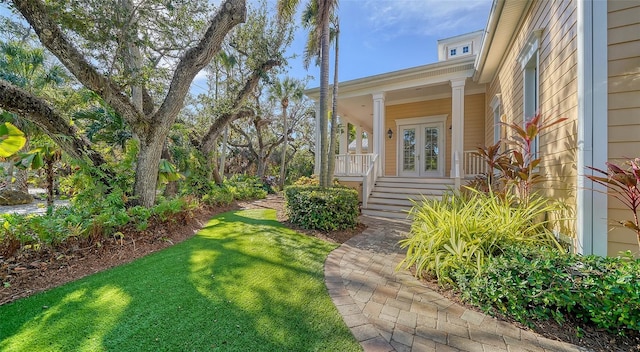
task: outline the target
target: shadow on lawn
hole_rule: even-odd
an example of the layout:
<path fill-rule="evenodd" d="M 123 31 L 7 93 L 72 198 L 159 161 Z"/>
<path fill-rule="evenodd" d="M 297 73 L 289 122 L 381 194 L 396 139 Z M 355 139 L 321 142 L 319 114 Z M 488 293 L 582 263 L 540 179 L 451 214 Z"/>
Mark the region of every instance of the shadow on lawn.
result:
<path fill-rule="evenodd" d="M 275 212 L 267 210 L 251 210 L 225 213 L 214 218 L 192 239 L 134 262 L 0 308 L 0 350 L 30 351 L 35 350 L 116 350 L 120 351 L 165 350 L 285 351 L 290 350 L 358 350 L 359 346 L 341 319 L 327 294 L 323 281 L 323 261 L 334 245 L 293 232 L 274 220 Z"/>

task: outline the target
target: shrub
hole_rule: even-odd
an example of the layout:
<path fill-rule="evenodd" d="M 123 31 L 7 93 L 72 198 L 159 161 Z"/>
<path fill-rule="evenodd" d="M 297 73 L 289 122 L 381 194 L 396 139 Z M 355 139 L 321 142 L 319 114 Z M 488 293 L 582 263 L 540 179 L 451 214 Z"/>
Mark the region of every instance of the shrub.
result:
<path fill-rule="evenodd" d="M 230 190 L 227 187 L 213 186 L 209 192 L 202 197 L 202 201 L 206 204 L 214 206 L 224 206 L 228 205 L 232 203 L 234 199 L 234 197 Z"/>
<path fill-rule="evenodd" d="M 595 182 L 607 187 L 611 196 L 619 200 L 633 215 L 633 220 L 618 221 L 619 224 L 634 231 L 639 249 L 640 249 L 640 221 L 638 215 L 638 211 L 640 207 L 640 190 L 639 186 L 640 180 L 640 158 L 626 159 L 624 168 L 607 162 L 607 170 L 604 170 L 592 167 L 588 168 L 603 176 L 587 175 L 586 177 Z"/>
<path fill-rule="evenodd" d="M 295 224 L 307 229 L 316 229 L 325 231 L 354 228 L 357 224 L 357 219 L 359 211 L 358 206 L 359 204 L 357 191 L 349 188 L 338 187 L 328 188 L 322 188 L 315 186 L 290 186 L 285 188 L 286 211 L 290 221 Z"/>
<path fill-rule="evenodd" d="M 258 178 L 254 176 L 237 175 L 225 180 L 224 185 L 233 195 L 234 199 L 241 200 L 264 199 L 267 195 L 267 191 L 263 182 Z"/>
<path fill-rule="evenodd" d="M 307 186 L 319 186 L 319 180 L 317 176 L 318 175 L 312 175 L 311 177 L 303 176 L 299 178 L 295 181 L 293 185 L 302 186 L 306 185 Z"/>
<path fill-rule="evenodd" d="M 151 209 L 141 206 L 135 206 L 128 209 L 127 211 L 131 218 L 131 222 L 136 223 L 136 229 L 140 231 L 145 231 L 148 227 L 148 220 L 152 217 L 152 213 Z"/>
<path fill-rule="evenodd" d="M 188 203 L 182 198 L 174 198 L 176 199 L 166 200 L 161 202 L 155 206 L 153 208 L 152 212 L 159 217 L 161 221 L 173 220 L 175 215 L 186 209 Z"/>
<path fill-rule="evenodd" d="M 530 325 L 535 320 L 546 320 L 552 318 L 561 323 L 569 315 L 612 332 L 623 333 L 625 329 L 640 331 L 640 260 L 634 260 L 629 252 L 625 257 L 610 258 L 562 253 L 552 249 L 535 249 L 530 247 L 512 246 L 502 256 L 491 258 L 487 263 L 482 275 L 473 277 L 462 271 L 458 271 L 455 275 L 458 287 L 462 292 L 462 298 L 479 306 L 487 312 L 504 314 L 512 317 L 522 323 Z"/>
<path fill-rule="evenodd" d="M 519 203 L 517 197 L 510 193 L 499 195 L 470 189 L 463 193 L 446 193 L 441 200 L 425 200 L 413 207 L 410 212 L 413 222 L 408 238 L 400 241 L 401 248 L 407 248 L 406 258 L 398 265 L 409 268 L 415 265 L 417 276 L 422 277 L 426 274 L 435 276 L 441 284 L 452 283 L 450 276 L 451 270 L 463 270 L 472 272 L 474 276 L 481 273 L 485 261 L 492 256 L 499 255 L 508 247 L 515 244 L 555 247 L 559 246 L 548 226 L 547 213 L 556 209 L 555 205 L 538 196 L 531 196 L 528 203 Z"/>

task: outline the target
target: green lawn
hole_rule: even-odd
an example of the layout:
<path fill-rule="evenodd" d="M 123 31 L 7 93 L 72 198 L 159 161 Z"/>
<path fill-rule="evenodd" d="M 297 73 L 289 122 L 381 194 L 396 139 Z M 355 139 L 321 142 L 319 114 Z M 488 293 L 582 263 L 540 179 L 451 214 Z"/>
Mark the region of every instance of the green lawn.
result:
<path fill-rule="evenodd" d="M 329 298 L 323 280 L 323 262 L 335 245 L 302 235 L 286 228 L 276 221 L 274 210 L 247 210 L 225 213 L 215 217 L 194 238 L 136 261 L 7 305 L 0 306 L 0 351 L 7 351 L 334 351 L 356 351 L 360 348 Z"/>

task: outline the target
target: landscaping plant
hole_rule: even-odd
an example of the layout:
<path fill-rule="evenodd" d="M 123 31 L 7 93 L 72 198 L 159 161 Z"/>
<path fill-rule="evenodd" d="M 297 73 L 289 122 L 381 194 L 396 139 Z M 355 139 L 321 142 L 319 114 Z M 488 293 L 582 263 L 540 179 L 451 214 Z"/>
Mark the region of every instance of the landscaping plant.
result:
<path fill-rule="evenodd" d="M 322 188 L 318 186 L 294 186 L 285 187 L 286 212 L 291 222 L 306 229 L 316 229 L 324 231 L 355 228 L 357 224 L 357 218 L 359 214 L 359 209 L 358 192 L 354 189 L 343 187 Z"/>
<path fill-rule="evenodd" d="M 534 144 L 539 138 L 541 132 L 566 120 L 566 118 L 559 118 L 544 124 L 539 113 L 524 123 L 524 127 L 516 123 L 504 124 L 513 132 L 510 138 L 490 146 L 477 148 L 477 153 L 484 160 L 487 165 L 488 172 L 473 180 L 468 186 L 487 191 L 490 189 L 495 192 L 503 192 L 508 189 L 515 191 L 521 201 L 526 203 L 533 191 L 533 186 L 543 180 L 537 169 L 543 159 L 534 149 Z M 500 152 L 500 148 L 502 144 L 514 146 L 510 149 Z"/>
<path fill-rule="evenodd" d="M 638 215 L 638 209 L 640 206 L 640 189 L 638 188 L 640 183 L 640 158 L 626 160 L 627 169 L 624 169 L 612 163 L 606 162 L 607 170 L 591 167 L 588 168 L 604 176 L 587 175 L 586 177 L 593 181 L 606 187 L 610 192 L 609 194 L 620 201 L 624 206 L 632 212 L 633 216 L 633 220 L 627 220 L 619 221 L 619 224 L 634 231 L 636 235 L 637 242 L 640 250 L 640 225 Z"/>
<path fill-rule="evenodd" d="M 503 255 L 494 257 L 488 260 L 481 276 L 472 276 L 460 269 L 454 273 L 456 283 L 462 294 L 462 298 L 482 308 L 485 312 L 509 316 L 524 324 L 533 325 L 534 321 L 553 319 L 562 324 L 569 317 L 614 333 L 623 334 L 629 330 L 640 330 L 640 260 L 634 259 L 630 252 L 621 257 L 615 258 L 564 253 L 552 248 L 537 248 L 529 246 L 511 245 Z"/>
<path fill-rule="evenodd" d="M 456 192 L 444 194 L 442 200 L 424 200 L 412 208 L 409 214 L 413 221 L 408 238 L 400 241 L 401 248 L 407 248 L 407 256 L 398 267 L 410 268 L 415 266 L 417 277 L 433 276 L 442 284 L 453 284 L 451 273 L 457 270 L 462 270 L 476 276 L 482 274 L 485 262 L 490 258 L 501 254 L 509 247 L 518 244 L 529 246 L 560 247 L 549 227 L 549 219 L 544 215 L 558 209 L 557 205 L 537 195 L 530 195 L 529 201 L 525 204 L 520 203 L 516 195 L 509 192 L 500 195 L 493 192 L 485 193 L 470 188 L 465 193 Z"/>

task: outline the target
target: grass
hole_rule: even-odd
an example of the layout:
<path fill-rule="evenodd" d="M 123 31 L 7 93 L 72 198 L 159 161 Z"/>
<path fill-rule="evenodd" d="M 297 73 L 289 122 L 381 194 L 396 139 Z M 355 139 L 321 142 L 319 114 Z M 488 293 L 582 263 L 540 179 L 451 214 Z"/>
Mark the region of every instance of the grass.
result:
<path fill-rule="evenodd" d="M 323 280 L 323 262 L 335 245 L 296 233 L 276 222 L 274 210 L 246 210 L 225 213 L 215 217 L 192 239 L 130 263 L 0 307 L 0 350 L 5 351 L 244 351 L 354 351 L 361 350 L 329 298 Z"/>

